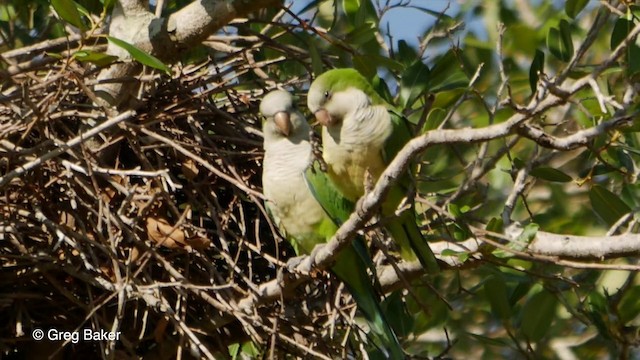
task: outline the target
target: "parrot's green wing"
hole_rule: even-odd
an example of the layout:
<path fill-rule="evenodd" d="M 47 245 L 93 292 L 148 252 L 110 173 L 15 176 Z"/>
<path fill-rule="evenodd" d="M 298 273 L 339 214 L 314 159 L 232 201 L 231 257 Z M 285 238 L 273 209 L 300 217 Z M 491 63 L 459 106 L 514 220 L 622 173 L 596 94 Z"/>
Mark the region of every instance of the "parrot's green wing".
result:
<path fill-rule="evenodd" d="M 385 163 L 389 164 L 397 154 L 412 138 L 412 132 L 409 126 L 408 121 L 403 115 L 396 110 L 391 108 L 387 110 L 392 124 L 392 135 L 388 137 L 384 145 L 383 156 Z"/>
<path fill-rule="evenodd" d="M 326 174 L 320 168 L 318 162 L 313 162 L 307 169 L 304 176 L 311 192 L 332 220 L 339 226 L 347 220 L 355 208 L 354 203 L 345 198 L 333 184 Z"/>
<path fill-rule="evenodd" d="M 409 253 L 411 249 L 426 270 L 433 274 L 440 272 L 436 259 L 426 240 L 422 235 L 416 219 L 414 209 L 412 208 L 405 211 L 400 214 L 397 219 L 393 219 L 386 227 L 389 231 L 396 242 L 399 244 L 402 256 L 406 259 L 412 257 Z M 388 112 L 394 129 L 386 142 L 383 153 L 383 158 L 386 164 L 389 164 L 406 143 L 411 140 L 412 134 L 408 124 L 408 120 L 396 111 L 391 108 Z M 382 209 L 384 215 L 388 216 L 394 213 L 397 207 L 405 196 L 408 188 L 410 187 L 411 179 L 408 173 L 399 179 L 398 184 L 391 188 Z"/>
<path fill-rule="evenodd" d="M 328 215 L 339 228 L 349 217 L 355 209 L 355 205 L 343 196 L 333 184 L 326 174 L 321 170 L 315 161 L 307 170 L 304 175 L 310 190 L 315 198 Z M 363 239 L 358 235 L 352 242 L 352 246 L 362 261 L 371 272 L 375 275 L 375 267 L 368 252 Z"/>
<path fill-rule="evenodd" d="M 337 257 L 335 263 L 331 269 L 340 280 L 344 282 L 362 312 L 369 322 L 378 344 L 383 352 L 387 353 L 386 357 L 394 359 L 404 359 L 404 353 L 395 333 L 389 324 L 380 306 L 380 291 L 372 282 L 366 269 L 371 269 L 375 275 L 374 266 L 361 236 L 356 236 L 349 247 L 344 248 Z M 311 192 L 329 216 L 338 226 L 348 219 L 354 208 L 354 204 L 342 196 L 328 178 L 314 162 L 304 174 Z M 328 234 L 328 241 L 333 234 Z"/>

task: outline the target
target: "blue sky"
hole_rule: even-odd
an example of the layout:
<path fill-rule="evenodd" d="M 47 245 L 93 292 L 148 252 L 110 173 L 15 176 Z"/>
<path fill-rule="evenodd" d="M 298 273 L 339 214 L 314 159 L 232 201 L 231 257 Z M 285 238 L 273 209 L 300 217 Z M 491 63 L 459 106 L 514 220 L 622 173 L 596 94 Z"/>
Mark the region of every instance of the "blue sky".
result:
<path fill-rule="evenodd" d="M 417 45 L 418 39 L 428 27 L 432 26 L 434 22 L 434 16 L 409 6 L 416 6 L 429 9 L 433 11 L 440 12 L 449 6 L 446 14 L 452 15 L 457 13 L 460 8 L 456 1 L 433 0 L 429 1 L 421 0 L 392 0 L 391 4 L 397 4 L 401 2 L 407 6 L 394 8 L 388 11 L 381 20 L 381 27 L 384 33 L 386 31 L 388 23 L 390 31 L 395 43 L 402 38 L 412 45 Z M 292 11 L 297 13 L 309 3 L 309 1 L 291 0 L 286 2 L 292 5 Z M 384 1 L 379 2 L 384 3 Z"/>

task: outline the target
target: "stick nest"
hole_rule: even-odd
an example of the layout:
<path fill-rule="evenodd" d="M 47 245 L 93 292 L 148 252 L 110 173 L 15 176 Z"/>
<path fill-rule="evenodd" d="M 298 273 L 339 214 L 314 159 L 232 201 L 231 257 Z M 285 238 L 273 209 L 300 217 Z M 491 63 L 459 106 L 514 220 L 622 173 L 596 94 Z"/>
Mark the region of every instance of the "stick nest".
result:
<path fill-rule="evenodd" d="M 145 96 L 136 106 L 136 115 L 73 147 L 66 146 L 72 139 L 118 114 L 95 105 L 91 80 L 98 71 L 68 58 L 54 59 L 42 54 L 35 58 L 25 49 L 2 55 L 15 66 L 0 74 L 7 79 L 0 98 L 0 174 L 6 182 L 0 189 L 0 260 L 3 266 L 0 275 L 0 346 L 4 354 L 79 356 L 99 353 L 120 358 L 187 353 L 197 357 L 220 353 L 229 354 L 228 345 L 250 341 L 279 352 L 336 354 L 343 337 L 335 335 L 335 315 L 342 311 L 352 314 L 353 307 L 336 307 L 335 297 L 345 298 L 323 282 L 313 282 L 299 288 L 283 302 L 273 302 L 243 310 L 236 306 L 240 299 L 253 297 L 259 285 L 275 278 L 292 251 L 280 238 L 265 214 L 261 192 L 261 120 L 256 114 L 260 96 L 268 89 L 262 81 L 244 82 L 237 80 L 249 70 L 246 62 L 235 61 L 223 71 L 218 71 L 213 62 L 175 69 L 172 79 L 148 73 L 127 81 L 141 81 Z M 33 329 L 68 331 L 99 330 L 121 332 L 119 341 L 32 341 Z M 54 50 L 60 43 L 52 43 L 37 53 Z M 43 162 L 23 172 L 20 168 L 35 161 Z"/>

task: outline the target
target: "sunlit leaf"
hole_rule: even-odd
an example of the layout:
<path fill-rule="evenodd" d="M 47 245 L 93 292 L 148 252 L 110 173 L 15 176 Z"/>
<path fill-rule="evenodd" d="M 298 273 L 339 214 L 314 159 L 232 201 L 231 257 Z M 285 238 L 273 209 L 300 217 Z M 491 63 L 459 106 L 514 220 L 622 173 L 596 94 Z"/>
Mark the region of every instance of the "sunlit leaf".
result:
<path fill-rule="evenodd" d="M 116 56 L 114 56 L 103 53 L 100 53 L 88 50 L 82 50 L 74 53 L 72 57 L 77 60 L 83 62 L 89 62 L 94 64 L 98 66 L 105 66 L 117 60 L 119 58 Z"/>
<path fill-rule="evenodd" d="M 531 223 L 527 225 L 526 225 L 521 233 L 516 240 L 517 242 L 521 243 L 525 243 L 527 244 L 531 242 L 535 237 L 539 229 L 539 225 L 535 223 Z"/>
<path fill-rule="evenodd" d="M 107 39 L 114 44 L 122 48 L 128 52 L 134 59 L 141 63 L 145 65 L 162 71 L 169 75 L 171 74 L 170 68 L 160 60 L 152 55 L 148 54 L 131 44 L 122 40 L 109 36 L 107 36 Z"/>
<path fill-rule="evenodd" d="M 8 22 L 15 18 L 16 14 L 16 12 L 14 6 L 10 4 L 0 4 L 0 21 L 3 21 Z"/>
<path fill-rule="evenodd" d="M 51 0 L 51 4 L 55 10 L 58 15 L 64 20 L 74 26 L 83 30 L 87 29 L 82 20 L 76 4 L 73 0 Z"/>

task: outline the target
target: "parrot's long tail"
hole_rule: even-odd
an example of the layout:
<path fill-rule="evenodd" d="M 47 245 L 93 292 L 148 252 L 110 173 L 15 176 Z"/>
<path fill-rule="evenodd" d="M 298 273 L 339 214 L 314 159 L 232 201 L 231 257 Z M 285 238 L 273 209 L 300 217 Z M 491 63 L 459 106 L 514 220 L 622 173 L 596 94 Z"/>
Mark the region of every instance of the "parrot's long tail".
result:
<path fill-rule="evenodd" d="M 367 265 L 353 247 L 348 247 L 340 253 L 332 270 L 339 279 L 344 282 L 357 304 L 358 308 L 363 314 L 369 323 L 373 333 L 375 342 L 380 350 L 388 359 L 404 359 L 405 355 L 403 350 L 395 333 L 389 324 L 380 306 L 380 300 L 381 298 L 373 285 L 370 277 L 367 272 Z"/>

